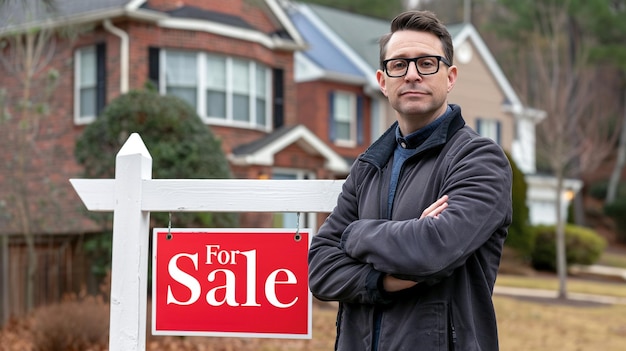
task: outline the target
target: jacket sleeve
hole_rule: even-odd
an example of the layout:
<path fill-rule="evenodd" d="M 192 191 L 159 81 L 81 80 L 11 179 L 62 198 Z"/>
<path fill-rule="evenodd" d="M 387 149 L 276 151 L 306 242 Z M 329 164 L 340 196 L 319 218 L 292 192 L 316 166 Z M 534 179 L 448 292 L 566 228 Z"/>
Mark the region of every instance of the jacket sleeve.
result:
<path fill-rule="evenodd" d="M 503 242 L 512 217 L 511 192 L 512 175 L 509 162 L 499 146 L 483 138 L 475 138 L 453 154 L 446 156 L 452 158 L 443 180 L 439 195 L 449 195 L 448 206 L 438 218 L 429 217 L 399 221 L 366 219 L 355 221 L 348 225 L 342 237 L 341 247 L 348 256 L 358 261 L 370 264 L 377 270 L 407 279 L 418 281 L 436 281 L 451 275 L 454 270 L 464 264 L 468 257 L 484 246 L 488 250 L 500 250 L 497 246 Z M 492 262 L 496 265 L 500 262 Z"/>
<path fill-rule="evenodd" d="M 360 261 L 350 257 L 340 246 L 342 234 L 348 225 L 357 219 L 358 211 L 356 197 L 356 182 L 353 177 L 348 176 L 340 194 L 335 208 L 320 228 L 318 232 L 312 239 L 308 257 L 309 265 L 309 286 L 313 295 L 322 300 L 328 300 L 364 303 L 383 303 L 388 301 L 382 294 L 381 284 L 382 280 L 382 273 L 373 269 L 372 265 Z"/>

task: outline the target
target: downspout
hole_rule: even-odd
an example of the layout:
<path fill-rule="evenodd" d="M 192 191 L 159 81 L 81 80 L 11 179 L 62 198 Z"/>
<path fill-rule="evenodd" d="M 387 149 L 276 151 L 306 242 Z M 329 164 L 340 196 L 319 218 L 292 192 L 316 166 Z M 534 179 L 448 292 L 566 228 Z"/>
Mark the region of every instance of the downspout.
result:
<path fill-rule="evenodd" d="M 111 33 L 119 37 L 121 41 L 120 44 L 120 93 L 123 94 L 127 93 L 129 89 L 129 36 L 126 32 L 119 28 L 114 26 L 109 19 L 105 19 L 103 23 L 104 28 Z"/>

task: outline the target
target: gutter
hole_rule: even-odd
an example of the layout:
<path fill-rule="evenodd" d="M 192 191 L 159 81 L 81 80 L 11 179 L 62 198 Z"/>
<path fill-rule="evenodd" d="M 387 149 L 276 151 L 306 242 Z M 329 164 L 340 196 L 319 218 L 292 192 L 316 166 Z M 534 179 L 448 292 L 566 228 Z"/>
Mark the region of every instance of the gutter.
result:
<path fill-rule="evenodd" d="M 103 21 L 103 25 L 106 30 L 120 38 L 120 93 L 123 94 L 127 93 L 129 88 L 129 36 L 126 32 L 119 28 L 114 26 L 109 18 Z"/>

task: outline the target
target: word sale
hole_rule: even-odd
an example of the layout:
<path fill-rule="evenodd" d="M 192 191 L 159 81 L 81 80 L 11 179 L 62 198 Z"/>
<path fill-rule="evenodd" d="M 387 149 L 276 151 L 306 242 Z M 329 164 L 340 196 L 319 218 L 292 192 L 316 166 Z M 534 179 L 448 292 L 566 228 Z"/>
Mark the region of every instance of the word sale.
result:
<path fill-rule="evenodd" d="M 297 277 L 291 270 L 284 268 L 275 269 L 265 277 L 257 277 L 257 250 L 242 251 L 238 250 L 222 250 L 219 245 L 206 245 L 206 260 L 199 261 L 199 252 L 191 253 L 178 253 L 169 260 L 167 270 L 170 277 L 177 283 L 187 288 L 190 293 L 188 299 L 181 301 L 175 295 L 172 289 L 172 285 L 167 286 L 167 304 L 186 305 L 191 305 L 199 301 L 202 294 L 202 285 L 198 279 L 199 265 L 201 261 L 206 266 L 218 265 L 222 266 L 235 266 L 242 262 L 245 263 L 245 276 L 246 288 L 245 301 L 237 301 L 236 295 L 237 277 L 233 269 L 221 268 L 209 269 L 206 279 L 211 283 L 218 281 L 225 281 L 224 285 L 213 286 L 205 294 L 205 301 L 212 306 L 220 306 L 225 304 L 234 307 L 238 306 L 257 307 L 262 305 L 257 302 L 257 278 L 265 279 L 264 288 L 265 297 L 270 304 L 278 308 L 289 308 L 297 302 L 298 297 L 294 297 L 289 301 L 279 301 L 276 290 L 278 285 L 297 285 Z M 184 260 L 189 260 L 193 265 L 194 271 L 186 271 L 180 268 Z M 223 295 L 223 299 L 219 299 L 218 295 Z M 223 294 L 218 293 L 223 290 Z"/>

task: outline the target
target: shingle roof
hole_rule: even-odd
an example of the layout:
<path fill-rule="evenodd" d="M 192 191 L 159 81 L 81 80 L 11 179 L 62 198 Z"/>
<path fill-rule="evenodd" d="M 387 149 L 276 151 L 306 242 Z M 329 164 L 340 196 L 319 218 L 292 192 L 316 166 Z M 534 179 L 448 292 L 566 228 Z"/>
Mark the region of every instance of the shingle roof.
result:
<path fill-rule="evenodd" d="M 72 0 L 55 0 L 56 5 L 55 10 L 51 12 L 46 10 L 40 1 L 32 0 L 17 0 L 13 1 L 8 1 L 0 12 L 0 28 L 13 25 L 17 25 L 49 19 L 70 17 L 90 13 L 95 13 L 113 9 L 122 9 L 131 1 L 125 0 L 84 0 L 80 1 Z"/>
<path fill-rule="evenodd" d="M 342 39 L 349 46 L 371 66 L 375 71 L 378 67 L 378 55 L 379 49 L 378 42 L 381 36 L 389 32 L 389 21 L 365 16 L 327 7 L 316 5 L 308 5 L 318 17 Z"/>
<path fill-rule="evenodd" d="M 293 12 L 290 17 L 295 26 L 308 45 L 308 49 L 303 54 L 322 69 L 348 75 L 352 75 L 361 76 L 362 74 L 346 56 L 339 47 L 329 40 L 329 38 L 322 33 L 309 18 L 300 12 Z"/>

